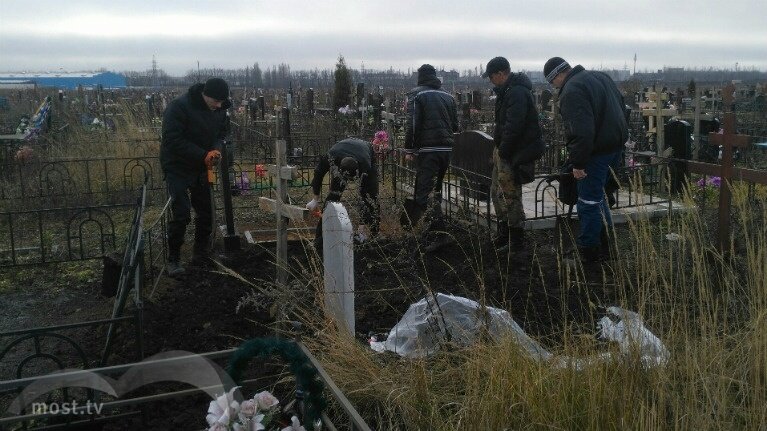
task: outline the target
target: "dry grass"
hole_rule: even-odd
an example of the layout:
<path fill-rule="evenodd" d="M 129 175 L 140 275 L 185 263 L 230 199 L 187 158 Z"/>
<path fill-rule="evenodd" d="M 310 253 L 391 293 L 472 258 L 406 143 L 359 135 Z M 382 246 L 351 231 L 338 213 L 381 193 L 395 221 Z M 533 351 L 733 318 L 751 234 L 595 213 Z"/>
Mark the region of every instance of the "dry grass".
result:
<path fill-rule="evenodd" d="M 375 353 L 305 312 L 304 317 L 314 324 L 317 337 L 306 341 L 320 356 L 324 366 L 366 418 L 372 418 L 380 429 L 451 430 L 551 429 L 576 430 L 631 429 L 763 429 L 767 423 L 767 247 L 767 229 L 762 222 L 767 214 L 764 202 L 749 200 L 744 187 L 735 186 L 732 219 L 738 233 L 730 251 L 723 254 L 715 250 L 712 230 L 697 211 L 682 213 L 656 223 L 644 218 L 629 223 L 629 238 L 621 238 L 619 248 L 629 256 L 608 268 L 613 274 L 621 306 L 638 311 L 673 354 L 665 366 L 646 370 L 635 357 L 613 363 L 594 365 L 581 370 L 561 369 L 525 358 L 513 342 L 480 343 L 469 349 L 447 349 L 427 359 L 403 360 Z M 564 330 L 563 342 L 555 354 L 583 357 L 603 351 L 605 347 Z M 563 283 L 577 283 L 584 275 L 579 271 L 570 271 L 561 277 Z M 681 241 L 667 241 L 666 233 L 679 233 Z M 690 195 L 686 197 L 687 204 L 693 205 Z"/>

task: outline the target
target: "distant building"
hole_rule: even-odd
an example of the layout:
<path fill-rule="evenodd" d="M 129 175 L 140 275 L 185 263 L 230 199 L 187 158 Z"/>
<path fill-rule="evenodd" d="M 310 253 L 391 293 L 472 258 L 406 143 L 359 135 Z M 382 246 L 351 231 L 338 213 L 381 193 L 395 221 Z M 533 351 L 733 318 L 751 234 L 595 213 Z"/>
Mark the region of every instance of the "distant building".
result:
<path fill-rule="evenodd" d="M 12 90 L 33 89 L 37 86 L 35 82 L 30 80 L 14 79 L 7 79 L 9 80 L 0 79 L 0 90 Z"/>
<path fill-rule="evenodd" d="M 7 82 L 31 82 L 41 87 L 52 87 L 64 89 L 75 89 L 79 86 L 86 88 L 96 88 L 99 84 L 104 88 L 126 88 L 126 80 L 125 76 L 111 72 L 100 72 L 94 73 L 88 72 L 76 73 L 62 72 L 60 73 L 8 73 L 0 74 L 0 86 Z"/>

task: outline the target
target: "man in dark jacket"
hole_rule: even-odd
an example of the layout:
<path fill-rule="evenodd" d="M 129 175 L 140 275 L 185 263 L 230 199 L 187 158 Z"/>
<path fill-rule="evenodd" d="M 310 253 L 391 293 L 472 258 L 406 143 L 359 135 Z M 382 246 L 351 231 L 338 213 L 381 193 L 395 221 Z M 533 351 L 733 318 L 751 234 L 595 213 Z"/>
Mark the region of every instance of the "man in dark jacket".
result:
<path fill-rule="evenodd" d="M 450 155 L 454 141 L 453 134 L 458 131 L 457 109 L 455 99 L 449 94 L 441 90 L 441 81 L 437 78 L 435 69 L 432 65 L 424 64 L 418 70 L 418 85 L 407 94 L 407 116 L 405 148 L 416 154 L 416 175 L 414 197 L 412 206 L 406 202 L 406 213 L 401 220 L 407 227 L 416 224 L 427 208 L 429 194 L 434 191 L 435 211 L 430 229 L 443 229 L 441 213 L 442 183 L 450 161 Z"/>
<path fill-rule="evenodd" d="M 604 190 L 610 171 L 619 165 L 624 144 L 628 138 L 628 128 L 625 116 L 623 98 L 612 79 L 602 72 L 588 71 L 579 65 L 573 68 L 561 57 L 553 57 L 547 61 L 544 67 L 544 74 L 548 82 L 559 89 L 560 110 L 565 128 L 569 153 L 569 161 L 573 166 L 572 173 L 577 181 L 578 199 L 576 206 L 580 223 L 580 233 L 576 241 L 583 262 L 594 262 L 600 259 L 600 247 L 608 247 L 607 234 L 612 226 L 612 220 Z"/>
<path fill-rule="evenodd" d="M 493 244 L 501 253 L 511 249 L 518 251 L 524 248 L 524 227 L 525 217 L 522 199 L 522 185 L 534 181 L 534 163 L 543 153 L 545 149 L 540 126 L 538 122 L 538 113 L 532 93 L 532 84 L 528 77 L 521 73 L 512 73 L 507 59 L 503 57 L 495 57 L 489 61 L 482 77 L 488 77 L 493 85 L 496 96 L 493 165 L 491 192 L 498 221 L 498 235 Z"/>
<path fill-rule="evenodd" d="M 339 202 L 348 182 L 360 179 L 359 191 L 362 202 L 362 217 L 363 225 L 359 226 L 356 239 L 361 242 L 365 240 L 368 235 L 377 236 L 380 223 L 380 209 L 377 201 L 379 188 L 375 153 L 371 143 L 357 138 L 347 138 L 336 143 L 329 150 L 327 156 L 321 158 L 315 170 L 311 186 L 314 197 L 305 207 L 310 210 L 315 210 L 318 206 L 323 179 L 327 173 L 331 173 L 330 189 L 325 202 Z M 316 230 L 316 244 L 320 244 L 322 233 L 321 219 Z"/>
<path fill-rule="evenodd" d="M 195 84 L 184 94 L 170 103 L 163 115 L 162 140 L 160 160 L 171 201 L 170 211 L 171 219 L 168 225 L 168 274 L 173 275 L 183 274 L 184 270 L 180 263 L 180 250 L 183 243 L 186 227 L 191 219 L 191 207 L 196 213 L 193 262 L 202 262 L 209 257 L 212 217 L 211 190 L 206 173 L 207 169 L 219 162 L 221 143 L 228 133 L 229 121 L 226 109 L 231 107 L 228 84 L 222 78 L 211 78 L 204 84 Z"/>

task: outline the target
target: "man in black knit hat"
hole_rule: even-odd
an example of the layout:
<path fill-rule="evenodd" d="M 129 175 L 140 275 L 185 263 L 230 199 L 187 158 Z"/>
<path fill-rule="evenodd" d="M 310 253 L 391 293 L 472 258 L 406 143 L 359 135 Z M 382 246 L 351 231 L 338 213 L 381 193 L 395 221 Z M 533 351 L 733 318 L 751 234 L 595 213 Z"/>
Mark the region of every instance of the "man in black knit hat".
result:
<path fill-rule="evenodd" d="M 573 68 L 561 57 L 551 57 L 544 66 L 544 74 L 548 82 L 559 89 L 560 111 L 565 128 L 568 151 L 568 162 L 573 165 L 572 174 L 577 181 L 578 199 L 576 204 L 580 227 L 580 233 L 576 240 L 581 260 L 586 263 L 597 262 L 608 253 L 609 243 L 607 235 L 613 224 L 604 189 L 612 169 L 619 166 L 624 145 L 628 138 L 628 127 L 624 110 L 625 106 L 622 95 L 613 81 L 608 75 L 598 71 L 588 71 L 579 65 Z"/>
<path fill-rule="evenodd" d="M 401 218 L 402 224 L 406 226 L 415 225 L 422 215 L 426 212 L 429 194 L 434 191 L 434 210 L 429 230 L 438 230 L 445 229 L 441 211 L 442 189 L 442 182 L 450 161 L 450 155 L 454 141 L 453 134 L 458 131 L 457 109 L 455 100 L 451 95 L 441 89 L 441 82 L 437 77 L 435 68 L 429 64 L 424 64 L 418 70 L 418 85 L 407 94 L 407 116 L 405 148 L 416 155 L 416 176 L 413 202 L 405 202 L 406 211 Z"/>
<path fill-rule="evenodd" d="M 228 85 L 222 78 L 210 78 L 205 84 L 199 83 L 190 87 L 186 93 L 170 103 L 163 116 L 161 153 L 160 160 L 171 202 L 168 229 L 168 275 L 179 275 L 185 271 L 180 262 L 180 252 L 187 226 L 191 220 L 191 208 L 195 210 L 195 235 L 193 253 L 193 262 L 204 262 L 209 258 L 212 227 L 211 191 L 206 172 L 220 160 L 222 143 L 229 131 L 229 118 L 226 111 L 230 106 Z"/>

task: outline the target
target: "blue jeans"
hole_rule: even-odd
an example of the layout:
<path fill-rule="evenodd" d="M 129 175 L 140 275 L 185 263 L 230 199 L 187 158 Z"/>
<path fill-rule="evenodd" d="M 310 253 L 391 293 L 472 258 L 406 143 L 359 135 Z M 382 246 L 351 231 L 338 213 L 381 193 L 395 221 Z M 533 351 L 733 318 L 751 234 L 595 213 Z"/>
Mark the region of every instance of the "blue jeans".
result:
<path fill-rule="evenodd" d="M 600 237 L 603 227 L 612 228 L 612 220 L 604 189 L 611 168 L 616 169 L 619 165 L 622 154 L 622 150 L 614 153 L 592 156 L 585 168 L 586 177 L 577 181 L 578 199 L 576 206 L 580 225 L 580 233 L 576 241 L 577 247 L 598 247 L 600 243 Z"/>

